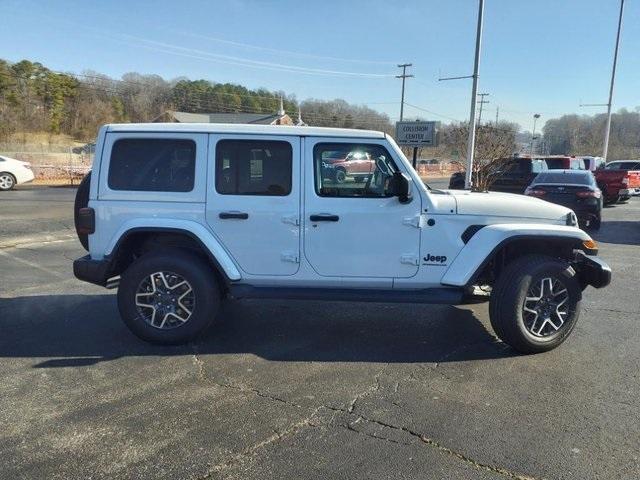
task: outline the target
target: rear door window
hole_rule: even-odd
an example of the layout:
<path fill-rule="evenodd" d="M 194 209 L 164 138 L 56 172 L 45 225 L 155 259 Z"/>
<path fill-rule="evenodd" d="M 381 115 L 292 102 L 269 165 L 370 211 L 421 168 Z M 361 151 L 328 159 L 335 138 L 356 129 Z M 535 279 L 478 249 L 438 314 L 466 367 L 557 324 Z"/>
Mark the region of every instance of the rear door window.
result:
<path fill-rule="evenodd" d="M 251 140 L 222 140 L 217 143 L 216 150 L 216 177 L 215 181 L 216 191 L 221 194 L 228 195 L 286 196 L 291 193 L 292 185 L 292 168 L 293 156 L 291 143 L 283 141 Z"/>
<path fill-rule="evenodd" d="M 196 145 L 194 141 L 186 139 L 126 138 L 115 141 L 112 148 L 108 177 L 108 185 L 111 190 L 124 191 L 178 192 L 191 192 L 194 187 Z"/>

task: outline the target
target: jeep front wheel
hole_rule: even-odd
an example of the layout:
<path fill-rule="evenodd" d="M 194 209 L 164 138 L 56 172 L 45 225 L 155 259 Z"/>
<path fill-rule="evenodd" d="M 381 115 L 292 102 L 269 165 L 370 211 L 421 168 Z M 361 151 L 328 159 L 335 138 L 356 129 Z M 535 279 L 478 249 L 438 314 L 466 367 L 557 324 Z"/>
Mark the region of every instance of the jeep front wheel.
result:
<path fill-rule="evenodd" d="M 551 350 L 564 342 L 573 329 L 578 319 L 580 310 L 581 289 L 573 271 L 568 264 L 558 259 L 543 255 L 527 255 L 516 260 L 507 266 L 498 279 L 493 289 L 490 300 L 490 319 L 494 330 L 500 339 L 518 351 L 524 353 L 537 353 Z"/>
<path fill-rule="evenodd" d="M 122 275 L 118 291 L 118 305 L 122 319 L 134 334 L 145 341 L 156 344 L 172 345 L 185 343 L 199 336 L 212 322 L 218 310 L 220 303 L 219 285 L 213 273 L 207 263 L 194 254 L 178 249 L 167 249 L 160 252 L 152 252 L 144 255 L 135 261 Z"/>

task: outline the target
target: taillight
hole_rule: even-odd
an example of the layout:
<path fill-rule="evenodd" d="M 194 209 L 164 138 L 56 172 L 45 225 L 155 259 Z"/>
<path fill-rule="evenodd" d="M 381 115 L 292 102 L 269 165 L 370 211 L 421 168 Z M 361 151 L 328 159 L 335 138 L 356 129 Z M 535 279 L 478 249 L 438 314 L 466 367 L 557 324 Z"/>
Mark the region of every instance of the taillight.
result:
<path fill-rule="evenodd" d="M 544 196 L 547 192 L 544 190 L 528 187 L 525 191 L 525 195 L 531 196 L 538 197 Z"/>
<path fill-rule="evenodd" d="M 600 198 L 601 196 L 601 192 L 598 188 L 598 190 L 592 191 L 582 191 L 576 192 L 576 196 L 580 198 Z"/>
<path fill-rule="evenodd" d="M 93 208 L 87 207 L 78 209 L 77 228 L 77 233 L 82 234 L 91 234 L 95 233 L 95 212 Z"/>
<path fill-rule="evenodd" d="M 629 183 L 629 178 L 630 177 L 626 176 L 622 179 L 622 182 L 620 182 L 624 185 L 628 185 Z"/>

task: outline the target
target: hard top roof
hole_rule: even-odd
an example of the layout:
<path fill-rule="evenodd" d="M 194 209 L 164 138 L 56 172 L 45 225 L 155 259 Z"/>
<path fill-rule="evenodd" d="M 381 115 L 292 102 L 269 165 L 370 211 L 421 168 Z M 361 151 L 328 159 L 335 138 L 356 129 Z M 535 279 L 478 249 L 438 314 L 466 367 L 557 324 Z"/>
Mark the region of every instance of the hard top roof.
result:
<path fill-rule="evenodd" d="M 288 136 L 346 137 L 361 138 L 374 138 L 378 139 L 385 138 L 384 132 L 368 130 L 316 127 L 277 125 L 222 124 L 208 123 L 128 123 L 124 124 L 106 124 L 107 131 L 112 132 L 164 132 L 215 133 L 238 134 L 255 134 Z"/>

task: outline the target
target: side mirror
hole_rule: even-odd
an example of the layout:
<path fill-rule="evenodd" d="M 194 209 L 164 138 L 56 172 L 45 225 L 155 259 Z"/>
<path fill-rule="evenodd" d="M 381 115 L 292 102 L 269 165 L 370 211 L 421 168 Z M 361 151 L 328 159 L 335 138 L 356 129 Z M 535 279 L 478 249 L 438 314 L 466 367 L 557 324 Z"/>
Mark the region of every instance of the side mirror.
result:
<path fill-rule="evenodd" d="M 388 193 L 393 196 L 397 196 L 400 203 L 408 203 L 412 201 L 411 185 L 411 181 L 409 177 L 405 174 L 399 171 L 396 171 L 391 178 L 389 186 Z"/>

